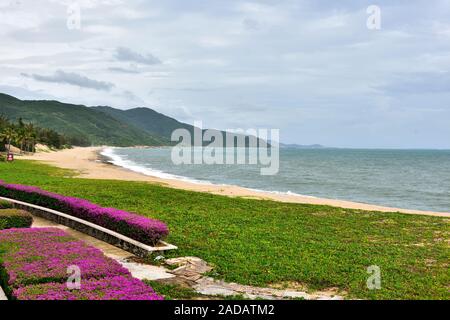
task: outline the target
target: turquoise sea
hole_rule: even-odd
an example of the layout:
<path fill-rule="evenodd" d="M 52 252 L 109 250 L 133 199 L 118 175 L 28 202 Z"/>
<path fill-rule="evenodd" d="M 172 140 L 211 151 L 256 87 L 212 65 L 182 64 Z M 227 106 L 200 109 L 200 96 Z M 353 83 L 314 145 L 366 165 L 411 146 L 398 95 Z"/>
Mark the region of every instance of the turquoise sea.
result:
<path fill-rule="evenodd" d="M 317 197 L 347 200 L 380 205 L 412 209 L 450 212 L 450 150 L 390 150 L 358 149 L 307 149 L 285 148 L 280 149 L 280 168 L 278 174 L 271 176 L 261 176 L 259 165 L 208 165 L 204 164 L 188 165 L 174 165 L 171 159 L 171 147 L 141 149 L 135 148 L 113 148 L 104 150 L 103 154 L 109 158 L 112 163 L 145 174 L 168 178 L 189 180 L 198 183 L 228 184 L 266 191 L 297 194 Z"/>

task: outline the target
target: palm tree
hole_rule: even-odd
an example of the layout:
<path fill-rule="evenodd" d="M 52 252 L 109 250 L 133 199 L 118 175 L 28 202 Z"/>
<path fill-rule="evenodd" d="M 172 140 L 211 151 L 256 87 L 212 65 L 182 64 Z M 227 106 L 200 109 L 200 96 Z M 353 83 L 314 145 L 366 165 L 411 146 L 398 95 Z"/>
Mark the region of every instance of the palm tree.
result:
<path fill-rule="evenodd" d="M 23 150 L 24 152 L 24 146 L 27 139 L 27 132 L 22 128 L 20 128 L 16 133 L 16 141 L 18 146 L 20 145 L 21 154 Z"/>
<path fill-rule="evenodd" d="M 10 124 L 6 116 L 2 115 L 0 115 L 0 135 L 1 135 L 6 128 L 10 126 Z M 0 136 L 0 144 L 1 142 L 6 143 L 6 139 Z M 4 150 L 4 145 L 1 145 L 0 148 L 0 150 Z"/>
<path fill-rule="evenodd" d="M 28 145 L 28 147 L 32 147 L 27 149 L 29 150 L 28 151 L 34 152 L 35 150 L 36 138 L 37 136 L 36 131 L 33 124 L 31 123 L 29 123 L 24 126 L 25 138 Z"/>
<path fill-rule="evenodd" d="M 11 146 L 11 142 L 16 139 L 16 133 L 14 129 L 10 126 L 8 127 L 6 127 L 0 134 L 0 139 L 7 141 L 8 147 L 8 153 L 10 153 Z"/>
<path fill-rule="evenodd" d="M 3 127 L 4 128 L 10 125 L 9 122 L 8 118 L 6 116 L 2 115 L 0 115 L 0 131 Z"/>

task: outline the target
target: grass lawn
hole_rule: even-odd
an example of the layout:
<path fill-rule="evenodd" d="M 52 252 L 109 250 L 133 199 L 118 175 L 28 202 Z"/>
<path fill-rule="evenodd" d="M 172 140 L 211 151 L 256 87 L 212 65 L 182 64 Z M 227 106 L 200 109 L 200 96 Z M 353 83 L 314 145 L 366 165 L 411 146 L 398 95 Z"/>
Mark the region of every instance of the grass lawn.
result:
<path fill-rule="evenodd" d="M 215 267 L 211 275 L 229 281 L 259 286 L 295 282 L 303 284 L 312 290 L 337 287 L 348 292 L 349 297 L 376 299 L 449 299 L 450 272 L 449 267 L 449 219 L 444 218 L 391 213 L 370 212 L 313 205 L 290 204 L 228 197 L 178 190 L 145 183 L 99 180 L 77 179 L 72 172 L 29 161 L 17 161 L 13 163 L 0 163 L 0 179 L 10 182 L 39 186 L 47 190 L 87 199 L 98 204 L 136 212 L 140 214 L 159 219 L 167 223 L 171 232 L 168 241 L 178 246 L 179 250 L 172 252 L 170 256 L 197 256 L 207 261 Z M 381 268 L 381 290 L 367 290 L 366 282 L 369 276 L 366 268 L 374 264 Z"/>

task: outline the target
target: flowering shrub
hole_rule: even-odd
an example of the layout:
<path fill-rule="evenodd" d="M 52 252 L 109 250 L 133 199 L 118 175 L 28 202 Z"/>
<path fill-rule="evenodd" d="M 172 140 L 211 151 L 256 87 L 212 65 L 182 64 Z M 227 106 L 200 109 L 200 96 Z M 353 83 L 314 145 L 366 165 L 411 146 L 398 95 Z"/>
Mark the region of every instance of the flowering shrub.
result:
<path fill-rule="evenodd" d="M 63 212 L 107 228 L 146 244 L 153 245 L 168 235 L 169 231 L 166 225 L 160 221 L 148 218 L 124 211 L 113 208 L 104 208 L 86 200 L 72 197 L 68 197 L 46 191 L 36 187 L 13 184 L 7 184 L 0 180 L 0 196 L 11 198 Z"/>
<path fill-rule="evenodd" d="M 132 278 L 130 273 L 116 261 L 107 257 L 99 250 L 73 238 L 63 231 L 55 228 L 36 228 L 34 229 L 10 229 L 0 231 L 0 283 L 6 289 L 6 293 L 14 298 L 28 300 L 82 299 L 97 300 L 157 300 L 162 298 L 156 295 L 151 288 L 139 280 Z M 68 278 L 67 268 L 74 265 L 79 266 L 81 273 L 81 290 L 68 290 L 66 282 Z"/>
<path fill-rule="evenodd" d="M 51 283 L 27 286 L 14 290 L 13 295 L 17 300 L 162 300 L 163 298 L 155 293 L 150 287 L 139 280 L 130 277 L 122 276 L 115 276 L 117 277 L 104 278 L 100 280 L 93 279 L 82 282 L 82 286 L 80 290 L 68 290 L 66 284 L 56 283 Z"/>
<path fill-rule="evenodd" d="M 81 271 L 81 275 L 83 279 L 110 277 L 120 275 L 130 275 L 129 271 L 123 267 L 116 261 L 105 257 L 101 251 L 81 241 L 76 240 L 60 229 L 52 228 L 33 228 L 31 229 L 12 229 L 0 231 L 0 242 L 5 252 L 1 256 L 2 265 L 9 277 L 7 285 L 11 287 L 17 287 L 25 285 L 46 282 L 64 282 L 67 278 L 67 267 L 71 265 L 77 265 Z"/>

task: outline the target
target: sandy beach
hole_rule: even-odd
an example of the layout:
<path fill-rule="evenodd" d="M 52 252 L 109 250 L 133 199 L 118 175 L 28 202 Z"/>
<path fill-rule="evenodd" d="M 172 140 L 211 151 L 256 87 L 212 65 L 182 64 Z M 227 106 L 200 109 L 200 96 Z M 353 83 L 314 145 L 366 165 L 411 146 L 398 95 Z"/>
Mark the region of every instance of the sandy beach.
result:
<path fill-rule="evenodd" d="M 344 208 L 388 212 L 399 212 L 404 213 L 446 217 L 450 217 L 450 213 L 413 210 L 380 206 L 341 200 L 318 198 L 306 196 L 282 194 L 277 194 L 265 192 L 260 192 L 237 186 L 229 185 L 224 186 L 220 185 L 198 184 L 185 181 L 170 179 L 164 179 L 145 175 L 112 165 L 104 163 L 99 160 L 99 153 L 104 147 L 87 147 L 85 148 L 77 147 L 72 149 L 67 149 L 55 152 L 40 152 L 33 155 L 19 157 L 20 159 L 35 160 L 50 164 L 57 167 L 75 170 L 79 173 L 79 178 L 120 180 L 133 181 L 142 181 L 160 184 L 169 187 L 200 192 L 205 192 L 234 197 L 242 197 L 266 200 L 271 200 L 283 202 L 308 204 L 327 205 Z"/>

